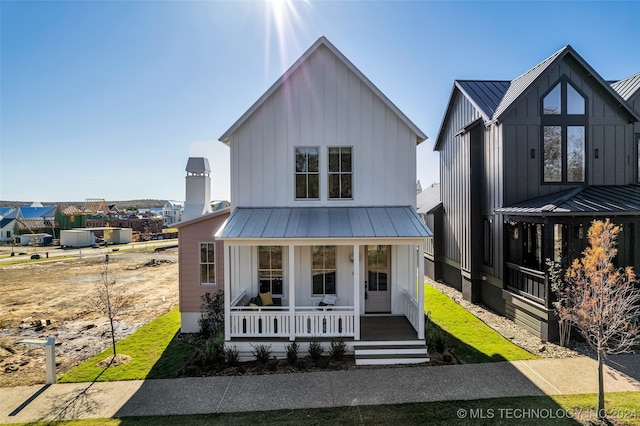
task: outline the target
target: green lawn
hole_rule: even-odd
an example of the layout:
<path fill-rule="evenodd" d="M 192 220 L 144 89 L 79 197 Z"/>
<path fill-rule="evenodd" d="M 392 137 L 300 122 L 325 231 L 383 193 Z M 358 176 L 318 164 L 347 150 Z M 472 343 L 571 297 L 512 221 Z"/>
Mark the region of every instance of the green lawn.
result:
<path fill-rule="evenodd" d="M 535 355 L 530 353 L 509 341 L 447 296 L 430 285 L 425 285 L 425 313 L 430 313 L 432 323 L 446 333 L 446 339 L 452 353 L 463 363 L 471 363 L 523 360 L 539 358 Z"/>
<path fill-rule="evenodd" d="M 200 415 L 132 417 L 119 419 L 95 419 L 78 421 L 31 423 L 29 425 L 57 425 L 154 426 L 159 424 L 166 425 L 244 425 L 249 424 L 272 425 L 341 425 L 368 424 L 389 425 L 395 424 L 414 425 L 565 425 L 580 424 L 569 416 L 576 416 L 585 424 L 595 420 L 594 415 L 597 404 L 597 394 L 582 395 L 500 398 L 471 401 L 455 401 L 386 405 L 357 406 L 328 408 Z M 606 406 L 611 420 L 621 421 L 629 425 L 640 425 L 640 393 L 626 392 L 624 393 L 607 393 L 606 398 Z"/>
<path fill-rule="evenodd" d="M 193 347 L 173 339 L 180 329 L 180 315 L 177 307 L 167 313 L 157 318 L 116 344 L 117 352 L 131 357 L 131 361 L 126 364 L 106 368 L 96 365 L 112 354 L 112 346 L 61 376 L 58 382 L 79 382 L 129 380 L 152 378 L 170 378 L 175 377 L 177 373 L 188 361 L 193 355 L 194 351 Z"/>

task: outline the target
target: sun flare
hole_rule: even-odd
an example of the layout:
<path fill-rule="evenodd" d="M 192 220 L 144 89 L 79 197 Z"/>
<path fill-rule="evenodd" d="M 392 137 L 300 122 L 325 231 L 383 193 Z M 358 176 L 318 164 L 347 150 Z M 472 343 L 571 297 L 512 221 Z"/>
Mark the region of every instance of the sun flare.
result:
<path fill-rule="evenodd" d="M 266 32 L 265 43 L 266 51 L 269 52 L 269 47 L 275 35 L 280 57 L 283 62 L 282 66 L 287 59 L 287 53 L 292 50 L 297 52 L 298 46 L 298 40 L 304 30 L 302 23 L 303 20 L 300 14 L 300 9 L 309 5 L 308 0 L 266 0 Z M 267 55 L 267 62 L 269 57 L 271 55 Z"/>

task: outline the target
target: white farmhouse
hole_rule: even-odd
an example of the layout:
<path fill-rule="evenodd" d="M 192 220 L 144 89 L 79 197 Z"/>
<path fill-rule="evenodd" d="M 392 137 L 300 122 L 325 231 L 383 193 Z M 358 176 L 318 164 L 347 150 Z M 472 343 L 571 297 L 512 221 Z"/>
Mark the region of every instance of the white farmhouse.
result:
<path fill-rule="evenodd" d="M 224 243 L 224 272 L 213 288 L 225 289 L 225 340 L 235 345 L 242 355 L 249 356 L 253 339 L 270 343 L 275 354 L 282 356 L 287 342 L 300 340 L 302 349 L 310 338 L 324 339 L 326 344 L 334 338 L 344 338 L 355 350 L 357 363 L 407 363 L 428 361 L 424 342 L 423 273 L 424 240 L 432 234 L 416 213 L 416 147 L 427 138 L 425 134 L 413 123 L 326 38 L 321 37 L 219 139 L 230 148 L 232 214 L 217 235 Z M 220 257 L 210 254 L 207 262 Z"/>

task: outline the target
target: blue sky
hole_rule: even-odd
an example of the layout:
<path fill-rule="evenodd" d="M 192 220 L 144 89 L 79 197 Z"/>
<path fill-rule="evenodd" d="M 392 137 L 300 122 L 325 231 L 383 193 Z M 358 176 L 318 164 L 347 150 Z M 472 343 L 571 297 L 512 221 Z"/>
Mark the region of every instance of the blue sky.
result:
<path fill-rule="evenodd" d="M 504 2 L 369 1 L 279 2 L 171 1 L 0 1 L 0 200 L 41 201 L 81 201 L 87 198 L 118 200 L 137 198 L 184 199 L 184 170 L 188 156 L 207 156 L 213 169 L 212 198 L 229 198 L 229 149 L 217 140 L 318 37 L 324 34 L 430 138 L 418 148 L 418 177 L 424 186 L 439 180 L 437 155 L 432 151 L 454 79 L 514 79 L 568 43 L 607 80 L 625 78 L 640 71 L 640 2 Z"/>

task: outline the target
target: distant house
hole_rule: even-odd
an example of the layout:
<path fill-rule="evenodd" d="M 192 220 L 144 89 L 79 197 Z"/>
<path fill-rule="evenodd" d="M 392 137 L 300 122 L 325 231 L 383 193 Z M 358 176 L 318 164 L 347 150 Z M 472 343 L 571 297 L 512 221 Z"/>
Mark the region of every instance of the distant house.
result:
<path fill-rule="evenodd" d="M 435 251 L 427 270 L 431 275 L 461 290 L 465 299 L 482 303 L 522 325 L 545 340 L 557 339 L 557 325 L 552 306 L 552 295 L 544 261 L 551 258 L 566 265 L 581 254 L 587 243 L 587 230 L 592 220 L 608 218 L 624 227 L 619 239 L 618 264 L 640 267 L 640 144 L 640 74 L 613 84 L 606 81 L 570 46 L 566 46 L 512 81 L 462 80 L 455 81 L 435 146 L 440 155 L 440 203 L 429 213 L 435 230 Z"/>
<path fill-rule="evenodd" d="M 58 212 L 57 206 L 45 206 L 37 202 L 35 202 L 30 205 L 25 205 L 19 206 L 14 230 L 16 234 L 45 233 L 51 233 L 54 239 L 59 235 L 59 225 L 56 216 Z"/>
<path fill-rule="evenodd" d="M 296 339 L 304 350 L 310 338 L 322 338 L 326 347 L 331 339 L 345 338 L 355 350 L 357 364 L 423 362 L 428 360 L 424 340 L 423 272 L 422 255 L 425 239 L 432 234 L 416 214 L 416 148 L 427 136 L 323 36 L 219 138 L 231 151 L 231 215 L 217 237 L 224 241 L 223 280 L 216 274 L 216 287 L 225 291 L 225 340 L 238 348 L 242 357 L 251 358 L 252 343 L 271 344 L 274 355 L 285 356 L 284 345 Z M 211 243 L 206 260 L 219 262 L 219 246 Z M 204 270 L 202 252 L 200 257 L 191 258 L 191 268 Z"/>
<path fill-rule="evenodd" d="M 0 242 L 6 243 L 13 241 L 14 233 L 14 229 L 16 222 L 16 218 L 18 214 L 18 209 L 11 207 L 2 207 L 0 210 Z"/>
<path fill-rule="evenodd" d="M 163 227 L 169 227 L 178 222 L 182 220 L 182 214 L 184 210 L 184 202 L 180 201 L 174 201 L 169 200 L 165 204 L 162 209 Z"/>
<path fill-rule="evenodd" d="M 439 227 L 441 219 L 437 212 L 441 211 L 440 190 L 440 183 L 435 183 L 420 192 L 417 196 L 417 211 L 421 218 L 425 223 L 429 229 L 433 231 L 434 235 L 442 231 Z M 436 257 L 441 255 L 441 244 L 435 245 L 436 241 L 440 243 L 433 235 L 425 240 L 425 246 L 424 255 L 427 260 L 425 263 L 425 274 L 430 277 L 435 278 L 440 278 L 439 273 L 436 273 L 436 265 L 435 261 Z"/>

